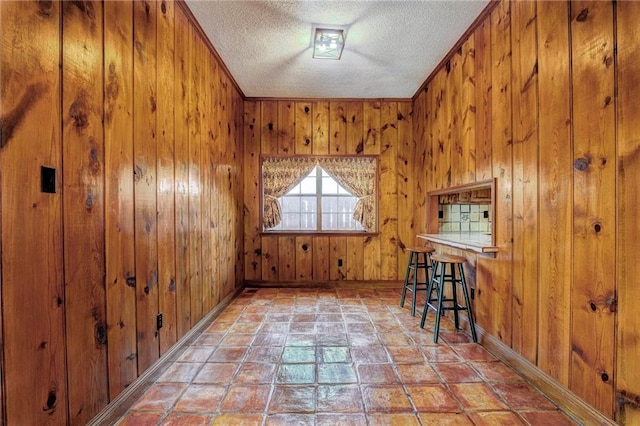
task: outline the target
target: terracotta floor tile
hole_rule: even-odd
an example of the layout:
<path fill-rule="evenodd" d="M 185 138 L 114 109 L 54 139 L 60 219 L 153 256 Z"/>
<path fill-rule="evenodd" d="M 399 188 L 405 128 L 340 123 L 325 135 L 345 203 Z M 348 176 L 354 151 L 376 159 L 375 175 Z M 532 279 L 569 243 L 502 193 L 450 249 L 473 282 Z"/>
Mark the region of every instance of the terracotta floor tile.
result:
<path fill-rule="evenodd" d="M 359 386 L 355 385 L 319 385 L 317 391 L 317 405 L 316 409 L 318 412 L 341 413 L 363 413 L 363 408 L 362 397 Z"/>
<path fill-rule="evenodd" d="M 249 346 L 254 339 L 256 335 L 245 333 L 236 333 L 230 332 L 221 342 L 220 346 L 225 346 L 230 347 L 234 346 L 238 347 L 245 346 Z"/>
<path fill-rule="evenodd" d="M 278 333 L 260 332 L 255 335 L 255 338 L 252 343 L 252 346 L 284 346 L 286 339 L 286 333 Z"/>
<path fill-rule="evenodd" d="M 162 413 L 136 412 L 128 412 L 125 416 L 121 418 L 117 424 L 117 426 L 156 426 L 159 422 L 163 415 Z"/>
<path fill-rule="evenodd" d="M 376 345 L 380 345 L 382 343 L 379 339 L 377 334 L 363 333 L 350 333 L 348 336 L 349 346 L 355 347 Z"/>
<path fill-rule="evenodd" d="M 285 346 L 315 346 L 316 342 L 316 338 L 315 334 L 305 333 L 299 333 L 297 334 L 288 334 L 285 342 Z"/>
<path fill-rule="evenodd" d="M 269 407 L 269 413 L 298 413 L 302 414 L 314 412 L 316 407 L 316 390 L 315 386 L 278 385 L 274 388 Z"/>
<path fill-rule="evenodd" d="M 281 347 L 255 346 L 250 348 L 244 360 L 246 362 L 276 363 L 280 361 L 283 350 L 284 349 Z"/>
<path fill-rule="evenodd" d="M 186 384 L 168 383 L 166 384 L 155 384 L 150 387 L 136 403 L 132 406 L 132 410 L 164 411 L 173 405 L 183 391 L 187 386 Z"/>
<path fill-rule="evenodd" d="M 319 413 L 316 417 L 316 426 L 366 426 L 367 422 L 366 418 L 364 414 L 328 414 Z"/>
<path fill-rule="evenodd" d="M 213 332 L 209 333 L 205 333 L 201 334 L 193 344 L 195 346 L 217 346 L 222 340 L 225 334 L 226 333 L 220 332 Z"/>
<path fill-rule="evenodd" d="M 441 326 L 439 334 L 439 338 L 443 339 L 446 343 L 451 344 L 455 344 L 468 343 L 473 344 L 473 341 L 471 337 L 467 332 L 460 330 L 456 330 L 452 326 L 450 331 L 446 329 L 450 327 L 450 323 L 445 323 L 445 328 L 443 331 L 443 321 L 441 321 Z M 433 330 L 433 328 L 430 329 Z"/>
<path fill-rule="evenodd" d="M 393 364 L 362 364 L 357 366 L 358 375 L 361 383 L 380 383 L 387 384 L 400 383 L 400 382 L 393 368 Z"/>
<path fill-rule="evenodd" d="M 271 385 L 237 386 L 230 387 L 220 407 L 221 412 L 251 413 L 258 412 L 264 412 L 266 408 L 271 391 Z"/>
<path fill-rule="evenodd" d="M 380 338 L 383 343 L 387 346 L 412 346 L 413 342 L 409 336 L 404 333 L 380 333 Z"/>
<path fill-rule="evenodd" d="M 209 413 L 215 412 L 226 391 L 226 387 L 218 385 L 190 385 L 178 400 L 175 407 L 175 411 L 180 412 Z"/>
<path fill-rule="evenodd" d="M 467 425 L 472 426 L 473 424 L 466 414 L 460 413 L 419 413 L 419 417 L 423 426 L 462 426 Z"/>
<path fill-rule="evenodd" d="M 354 322 L 355 323 L 369 323 L 372 321 L 367 313 L 353 312 L 355 313 L 345 313 L 343 316 L 345 322 L 350 323 Z"/>
<path fill-rule="evenodd" d="M 375 333 L 376 331 L 372 323 L 368 322 L 354 322 L 350 323 L 345 323 L 347 329 L 347 333 Z"/>
<path fill-rule="evenodd" d="M 476 412 L 468 414 L 475 426 L 508 426 L 527 425 L 519 416 L 512 412 L 508 411 L 491 411 L 487 412 Z"/>
<path fill-rule="evenodd" d="M 229 322 L 221 321 L 218 317 L 205 331 L 206 333 L 221 332 L 227 332 L 229 329 L 233 324 L 233 322 Z"/>
<path fill-rule="evenodd" d="M 245 426 L 261 426 L 264 420 L 264 416 L 260 414 L 222 414 L 215 417 L 211 425 L 216 426 L 236 426 L 240 425 Z"/>
<path fill-rule="evenodd" d="M 406 386 L 407 391 L 414 405 L 419 412 L 460 412 L 461 408 L 452 396 L 450 392 L 443 386 L 439 384 L 435 385 Z"/>
<path fill-rule="evenodd" d="M 276 365 L 271 363 L 243 363 L 237 373 L 234 379 L 234 384 L 259 384 L 272 383 L 275 376 Z"/>
<path fill-rule="evenodd" d="M 465 409 L 474 410 L 503 410 L 507 408 L 506 404 L 484 383 L 462 383 L 460 384 L 451 384 L 450 388 L 454 394 L 462 404 Z"/>
<path fill-rule="evenodd" d="M 289 333 L 315 333 L 316 331 L 316 324 L 312 322 L 293 322 L 289 324 Z"/>
<path fill-rule="evenodd" d="M 383 346 L 367 346 L 363 347 L 355 347 L 351 348 L 351 354 L 352 360 L 356 363 L 386 363 L 390 361 L 386 351 Z"/>
<path fill-rule="evenodd" d="M 262 326 L 260 327 L 259 332 L 268 333 L 281 333 L 285 334 L 289 332 L 288 331 L 289 323 L 285 322 L 275 322 L 273 323 L 263 322 Z"/>
<path fill-rule="evenodd" d="M 513 408 L 517 410 L 531 409 L 534 410 L 553 410 L 557 407 L 551 401 L 530 385 L 524 382 L 520 383 L 496 383 L 492 386 L 498 394 Z"/>
<path fill-rule="evenodd" d="M 418 418 L 416 414 L 408 413 L 404 413 L 402 414 L 370 414 L 367 416 L 369 420 L 369 425 L 374 426 L 405 426 L 420 425 Z"/>
<path fill-rule="evenodd" d="M 203 363 L 181 362 L 176 362 L 171 365 L 157 380 L 158 383 L 167 382 L 178 382 L 187 383 L 191 382 L 203 365 Z"/>
<path fill-rule="evenodd" d="M 291 316 L 291 322 L 294 323 L 309 323 L 314 324 L 316 320 L 316 314 L 312 313 L 313 314 L 295 314 Z"/>
<path fill-rule="evenodd" d="M 391 357 L 392 362 L 398 364 L 409 363 L 413 363 L 417 362 L 424 361 L 423 355 L 416 347 L 410 346 L 388 346 L 387 351 Z"/>
<path fill-rule="evenodd" d="M 193 414 L 177 413 L 171 412 L 162 422 L 162 426 L 210 426 L 214 415 Z"/>
<path fill-rule="evenodd" d="M 349 363 L 317 363 L 318 375 L 318 383 L 331 384 L 357 383 L 357 377 L 353 365 Z"/>
<path fill-rule="evenodd" d="M 247 312 L 246 311 L 240 315 L 237 321 L 239 323 L 260 323 L 263 319 L 263 315 Z"/>
<path fill-rule="evenodd" d="M 238 368 L 239 364 L 233 363 L 208 363 L 203 365 L 201 369 L 193 381 L 194 383 L 201 384 L 226 384 L 231 383 L 232 378 Z"/>
<path fill-rule="evenodd" d="M 316 336 L 316 344 L 319 346 L 345 346 L 349 345 L 346 333 L 331 333 L 319 332 Z"/>
<path fill-rule="evenodd" d="M 400 324 L 396 323 L 394 318 L 392 323 L 386 322 L 380 322 L 374 321 L 374 326 L 375 330 L 379 333 L 400 333 L 404 332 L 404 328 Z"/>
<path fill-rule="evenodd" d="M 204 364 L 214 351 L 214 347 L 204 346 L 192 346 L 183 352 L 177 361 L 180 362 L 200 362 Z"/>
<path fill-rule="evenodd" d="M 476 372 L 468 363 L 434 363 L 433 366 L 434 370 L 441 376 L 443 381 L 449 383 L 478 382 L 482 381 L 481 377 Z"/>
<path fill-rule="evenodd" d="M 570 419 L 567 415 L 560 411 L 557 410 L 553 411 L 544 411 L 522 412 L 519 413 L 527 422 L 533 426 L 566 426 L 575 425 L 576 423 Z"/>
<path fill-rule="evenodd" d="M 243 358 L 247 351 L 247 347 L 218 347 L 209 358 L 208 362 L 220 363 L 231 362 L 240 362 Z"/>
<path fill-rule="evenodd" d="M 250 314 L 260 314 L 262 318 L 269 310 L 271 308 L 268 306 L 259 306 L 253 305 L 251 306 L 247 306 L 244 312 Z"/>
<path fill-rule="evenodd" d="M 401 379 L 402 383 L 409 384 L 436 383 L 440 382 L 440 378 L 435 372 L 432 366 L 424 362 L 420 363 L 396 365 L 396 369 Z"/>
<path fill-rule="evenodd" d="M 344 323 L 332 322 L 320 322 L 316 323 L 316 333 L 346 333 L 346 328 Z"/>
<path fill-rule="evenodd" d="M 317 359 L 317 363 L 327 363 L 346 362 L 350 362 L 351 360 L 350 352 L 348 347 L 332 346 L 327 347 L 319 346 L 316 351 Z"/>
<path fill-rule="evenodd" d="M 281 358 L 283 363 L 312 363 L 316 361 L 316 348 L 312 346 L 302 346 L 298 347 L 294 346 L 286 346 L 282 352 L 282 356 Z"/>
<path fill-rule="evenodd" d="M 398 412 L 409 412 L 413 410 L 413 408 L 402 387 L 400 386 L 367 386 L 362 389 L 365 408 L 367 412 L 383 412 L 387 413 Z"/>
<path fill-rule="evenodd" d="M 469 361 L 482 361 L 484 362 L 497 361 L 497 358 L 486 350 L 485 348 L 478 344 L 472 343 L 466 344 L 454 344 L 450 347 L 463 358 Z"/>
<path fill-rule="evenodd" d="M 284 384 L 308 384 L 316 382 L 316 364 L 281 364 L 278 368 L 276 376 L 276 382 Z"/>
<path fill-rule="evenodd" d="M 420 349 L 426 357 L 427 361 L 434 363 L 443 362 L 459 362 L 463 361 L 451 348 L 447 346 L 440 345 L 438 346 L 434 346 L 420 347 Z"/>
<path fill-rule="evenodd" d="M 313 426 L 315 425 L 315 416 L 310 414 L 274 414 L 268 416 L 265 423 L 266 426 Z"/>
<path fill-rule="evenodd" d="M 525 380 L 511 368 L 500 362 L 472 362 L 471 364 L 475 370 L 479 372 L 480 376 L 484 378 L 484 380 L 492 382 L 496 381 L 499 382 L 521 382 Z"/>

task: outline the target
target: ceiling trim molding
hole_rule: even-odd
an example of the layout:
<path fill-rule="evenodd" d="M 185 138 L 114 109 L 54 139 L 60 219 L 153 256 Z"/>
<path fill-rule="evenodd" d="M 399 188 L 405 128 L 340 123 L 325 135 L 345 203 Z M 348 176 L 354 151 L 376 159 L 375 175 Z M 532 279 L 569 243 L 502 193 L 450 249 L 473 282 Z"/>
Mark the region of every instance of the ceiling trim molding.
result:
<path fill-rule="evenodd" d="M 414 94 L 411 99 L 415 101 L 419 94 L 424 90 L 437 74 L 453 56 L 457 50 L 461 48 L 464 43 L 469 37 L 482 23 L 490 14 L 493 9 L 502 1 L 509 1 L 507 0 L 491 0 L 454 45 L 428 76 L 426 79 Z"/>
<path fill-rule="evenodd" d="M 243 100 L 246 100 L 246 96 L 223 60 L 209 39 L 198 21 L 184 0 L 174 0 L 175 2 L 185 14 L 188 20 L 193 24 L 194 28 L 203 40 L 213 56 L 219 63 L 222 69 L 225 73 L 241 96 Z"/>

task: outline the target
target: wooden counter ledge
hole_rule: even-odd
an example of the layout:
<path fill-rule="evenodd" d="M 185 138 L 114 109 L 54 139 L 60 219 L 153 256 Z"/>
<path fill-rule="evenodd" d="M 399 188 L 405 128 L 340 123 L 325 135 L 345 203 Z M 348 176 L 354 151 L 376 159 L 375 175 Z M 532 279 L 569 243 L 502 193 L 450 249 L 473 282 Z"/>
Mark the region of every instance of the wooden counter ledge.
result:
<path fill-rule="evenodd" d="M 454 247 L 460 249 L 473 251 L 479 253 L 496 253 L 499 249 L 491 244 L 491 235 L 483 232 L 455 232 L 451 233 L 425 234 L 418 234 L 417 237 L 435 243 Z"/>

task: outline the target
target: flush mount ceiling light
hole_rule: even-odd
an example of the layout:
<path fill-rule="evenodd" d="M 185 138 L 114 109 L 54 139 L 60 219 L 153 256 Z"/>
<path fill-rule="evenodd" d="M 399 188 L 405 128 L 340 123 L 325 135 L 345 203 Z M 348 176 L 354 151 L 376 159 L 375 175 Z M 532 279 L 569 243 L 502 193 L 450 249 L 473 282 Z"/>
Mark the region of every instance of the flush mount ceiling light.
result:
<path fill-rule="evenodd" d="M 340 60 L 344 45 L 344 31 L 339 29 L 330 29 L 316 28 L 315 30 L 313 52 L 313 58 L 320 59 L 331 59 Z"/>

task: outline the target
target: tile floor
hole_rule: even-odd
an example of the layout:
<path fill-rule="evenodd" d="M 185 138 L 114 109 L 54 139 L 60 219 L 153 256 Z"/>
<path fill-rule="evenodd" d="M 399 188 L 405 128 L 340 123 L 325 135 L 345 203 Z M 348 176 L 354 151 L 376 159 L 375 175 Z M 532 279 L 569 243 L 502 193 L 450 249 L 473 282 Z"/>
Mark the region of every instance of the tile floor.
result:
<path fill-rule="evenodd" d="M 479 345 L 472 343 L 468 334 L 456 330 L 448 320 L 442 321 L 439 344 L 432 344 L 433 313 L 423 329 L 419 329 L 419 315 L 411 317 L 408 303 L 399 308 L 400 290 L 300 289 L 246 289 L 182 354 L 131 407 L 119 421 L 119 425 L 445 425 L 569 425 L 574 423 L 549 400 Z"/>

